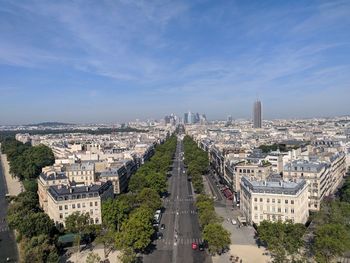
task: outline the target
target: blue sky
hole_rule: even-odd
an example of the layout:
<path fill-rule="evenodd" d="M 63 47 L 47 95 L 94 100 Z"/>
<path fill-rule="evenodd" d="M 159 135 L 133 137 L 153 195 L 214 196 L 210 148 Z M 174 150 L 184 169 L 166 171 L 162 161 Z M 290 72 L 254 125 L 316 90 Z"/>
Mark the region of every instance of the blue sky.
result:
<path fill-rule="evenodd" d="M 285 118 L 340 115 L 350 114 L 350 1 L 231 1 L 220 0 L 180 1 L 126 0 L 116 1 L 9 1 L 0 2 L 0 124 L 14 124 L 44 121 L 91 122 L 115 122 L 131 120 L 137 118 L 158 118 L 170 112 L 181 114 L 189 110 L 206 113 L 210 119 L 223 118 L 230 114 L 235 118 L 250 118 L 253 102 L 257 96 L 262 100 L 264 118 Z"/>

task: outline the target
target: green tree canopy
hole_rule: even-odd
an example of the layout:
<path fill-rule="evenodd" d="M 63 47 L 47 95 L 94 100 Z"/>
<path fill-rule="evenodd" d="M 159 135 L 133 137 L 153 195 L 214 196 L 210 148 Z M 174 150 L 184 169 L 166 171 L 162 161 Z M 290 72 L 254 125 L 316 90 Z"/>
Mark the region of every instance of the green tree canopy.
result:
<path fill-rule="evenodd" d="M 208 243 L 209 251 L 212 253 L 216 253 L 221 252 L 231 244 L 230 235 L 230 233 L 226 230 L 219 224 L 216 223 L 212 224 L 212 223 L 205 226 L 203 232 L 203 239 L 207 241 Z"/>
<path fill-rule="evenodd" d="M 116 244 L 117 248 L 122 248 L 131 247 L 136 250 L 140 250 L 142 251 L 149 245 L 151 241 L 151 237 L 154 232 L 154 229 L 152 225 L 153 212 L 149 209 L 141 207 L 136 209 L 130 216 L 130 217 L 127 221 L 122 224 L 121 232 L 117 233 L 116 240 Z"/>
<path fill-rule="evenodd" d="M 90 215 L 87 213 L 74 212 L 65 219 L 65 226 L 67 231 L 73 233 L 83 233 L 86 231 L 89 224 Z"/>
<path fill-rule="evenodd" d="M 279 222 L 262 221 L 258 228 L 258 232 L 260 240 L 267 244 L 268 249 L 273 253 L 276 262 L 284 262 L 287 256 L 288 255 L 293 257 L 298 253 L 300 248 L 303 244 L 303 240 L 302 238 L 306 230 L 305 226 L 301 224 L 294 224 L 290 221 L 285 222 L 277 221 Z"/>
<path fill-rule="evenodd" d="M 317 227 L 315 234 L 314 253 L 315 251 L 316 259 L 317 261 L 323 263 L 331 262 L 331 260 L 338 256 L 340 256 L 346 251 L 350 249 L 350 234 L 348 229 L 344 225 L 338 224 L 325 224 Z"/>
<path fill-rule="evenodd" d="M 32 237 L 31 239 L 24 239 L 21 243 L 21 257 L 24 263 L 39 263 L 43 262 L 52 263 L 57 263 L 59 258 L 56 248 L 46 234 L 41 235 Z"/>
<path fill-rule="evenodd" d="M 137 202 L 139 205 L 140 206 L 148 208 L 154 211 L 160 208 L 162 204 L 161 200 L 157 191 L 157 190 L 150 188 L 143 188 L 137 196 Z"/>

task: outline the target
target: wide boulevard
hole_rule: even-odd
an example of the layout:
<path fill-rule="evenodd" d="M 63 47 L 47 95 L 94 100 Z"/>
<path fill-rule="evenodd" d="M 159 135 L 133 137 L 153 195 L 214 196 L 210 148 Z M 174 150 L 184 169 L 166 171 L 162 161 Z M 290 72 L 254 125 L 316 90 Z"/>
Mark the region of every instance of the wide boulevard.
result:
<path fill-rule="evenodd" d="M 10 258 L 11 262 L 17 262 L 17 249 L 14 237 L 13 231 L 10 230 L 5 220 L 7 211 L 8 203 L 6 199 L 7 188 L 6 185 L 5 177 L 2 170 L 1 161 L 0 164 L 0 263 L 5 262 L 7 258 Z"/>
<path fill-rule="evenodd" d="M 166 263 L 170 262 L 177 263 L 208 263 L 212 262 L 210 257 L 206 251 L 193 250 L 191 245 L 194 242 L 198 244 L 202 241 L 197 214 L 194 204 L 194 193 L 191 185 L 187 178 L 184 166 L 183 157 L 183 143 L 181 138 L 178 138 L 176 152 L 173 165 L 172 174 L 168 181 L 169 185 L 168 191 L 170 195 L 162 201 L 165 209 L 161 220 L 161 224 L 165 224 L 165 230 L 160 230 L 163 234 L 163 238 L 159 240 L 154 241 L 154 250 L 149 254 L 144 256 L 143 262 L 150 263 Z"/>

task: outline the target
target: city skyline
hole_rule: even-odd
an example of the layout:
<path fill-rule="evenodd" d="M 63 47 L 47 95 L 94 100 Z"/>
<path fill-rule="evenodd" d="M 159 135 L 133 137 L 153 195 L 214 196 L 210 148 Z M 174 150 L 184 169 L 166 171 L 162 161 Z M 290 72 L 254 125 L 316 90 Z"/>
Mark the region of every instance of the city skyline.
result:
<path fill-rule="evenodd" d="M 261 102 L 260 100 L 256 100 L 254 103 L 253 110 L 253 127 L 256 128 L 262 128 L 262 107 Z"/>
<path fill-rule="evenodd" d="M 0 8 L 0 15 L 2 40 L 0 44 L 0 125 L 36 123 L 46 121 L 57 121 L 73 123 L 112 123 L 151 118 L 159 119 L 172 112 L 180 116 L 189 109 L 206 113 L 209 120 L 224 119 L 230 114 L 235 119 L 251 119 L 251 105 L 257 94 L 264 104 L 264 119 L 321 117 L 349 115 L 347 98 L 350 90 L 349 61 L 346 56 L 350 50 L 350 37 L 348 33 L 350 26 L 349 1 L 310 1 L 304 4 L 292 1 L 274 2 L 249 2 L 228 1 L 216 2 L 181 1 L 175 2 L 164 1 L 149 3 L 137 1 L 74 3 L 64 1 L 56 3 L 29 1 L 4 1 Z"/>

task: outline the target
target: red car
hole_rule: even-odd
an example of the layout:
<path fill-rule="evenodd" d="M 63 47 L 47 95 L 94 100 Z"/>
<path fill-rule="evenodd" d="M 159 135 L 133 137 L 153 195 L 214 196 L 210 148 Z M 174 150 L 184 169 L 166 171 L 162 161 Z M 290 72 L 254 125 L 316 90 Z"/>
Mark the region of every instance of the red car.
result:
<path fill-rule="evenodd" d="M 195 250 L 199 247 L 198 246 L 197 243 L 193 242 L 192 245 L 192 249 Z"/>

